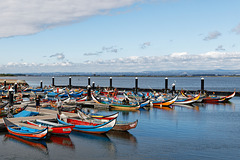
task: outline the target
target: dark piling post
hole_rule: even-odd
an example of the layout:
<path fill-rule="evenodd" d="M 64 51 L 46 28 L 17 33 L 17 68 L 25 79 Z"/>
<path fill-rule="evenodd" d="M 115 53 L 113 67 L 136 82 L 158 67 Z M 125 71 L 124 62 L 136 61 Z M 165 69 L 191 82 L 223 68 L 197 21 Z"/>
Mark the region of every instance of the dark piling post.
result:
<path fill-rule="evenodd" d="M 168 78 L 166 76 L 165 81 L 165 93 L 167 93 L 168 89 Z"/>
<path fill-rule="evenodd" d="M 9 105 L 12 106 L 13 106 L 13 91 L 14 93 L 13 89 L 9 89 Z"/>
<path fill-rule="evenodd" d="M 110 77 L 110 91 L 112 88 L 112 77 Z"/>
<path fill-rule="evenodd" d="M 204 78 L 202 76 L 201 81 L 201 92 L 203 95 L 204 91 Z"/>
<path fill-rule="evenodd" d="M 69 77 L 69 88 L 70 90 L 72 85 L 71 82 L 71 77 Z"/>
<path fill-rule="evenodd" d="M 54 87 L 55 86 L 54 81 L 54 77 L 52 77 L 52 87 Z"/>
<path fill-rule="evenodd" d="M 7 84 L 5 79 L 4 81 L 4 88 L 6 89 Z"/>
<path fill-rule="evenodd" d="M 138 92 L 138 78 L 136 76 L 135 81 L 135 94 L 139 93 Z"/>
<path fill-rule="evenodd" d="M 43 83 L 41 79 L 40 83 L 40 87 L 42 90 L 43 86 Z"/>
<path fill-rule="evenodd" d="M 17 87 L 17 83 L 14 84 L 14 89 L 16 95 L 18 88 Z"/>
<path fill-rule="evenodd" d="M 88 84 L 90 87 L 90 77 L 88 77 Z"/>
<path fill-rule="evenodd" d="M 88 92 L 87 91 L 88 95 L 87 99 L 90 100 L 91 98 L 91 86 L 89 85 L 87 86 Z"/>
<path fill-rule="evenodd" d="M 92 90 L 96 89 L 95 88 L 95 82 L 93 82 L 92 85 Z"/>
<path fill-rule="evenodd" d="M 175 83 L 173 83 L 172 86 L 172 95 L 176 94 L 175 93 Z"/>

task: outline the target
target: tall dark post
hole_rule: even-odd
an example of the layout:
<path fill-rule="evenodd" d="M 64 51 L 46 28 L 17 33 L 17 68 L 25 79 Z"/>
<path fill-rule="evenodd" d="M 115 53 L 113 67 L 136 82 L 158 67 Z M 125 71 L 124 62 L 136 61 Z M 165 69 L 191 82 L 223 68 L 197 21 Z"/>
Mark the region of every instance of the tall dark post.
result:
<path fill-rule="evenodd" d="M 40 83 L 40 87 L 42 90 L 43 86 L 43 83 L 41 79 Z"/>
<path fill-rule="evenodd" d="M 110 91 L 112 88 L 112 77 L 110 77 Z"/>
<path fill-rule="evenodd" d="M 13 89 L 9 89 L 9 105 L 12 106 L 13 106 L 13 91 L 14 93 Z"/>
<path fill-rule="evenodd" d="M 201 81 L 201 92 L 203 95 L 204 91 L 204 78 L 202 76 Z"/>
<path fill-rule="evenodd" d="M 7 84 L 5 79 L 4 81 L 4 88 L 6 89 Z"/>
<path fill-rule="evenodd" d="M 87 91 L 88 95 L 87 99 L 90 100 L 91 98 L 91 86 L 89 85 L 87 86 L 88 92 Z"/>
<path fill-rule="evenodd" d="M 54 87 L 55 86 L 54 81 L 54 77 L 52 77 L 52 87 Z"/>
<path fill-rule="evenodd" d="M 18 88 L 17 87 L 17 83 L 14 84 L 14 89 L 16 95 Z"/>
<path fill-rule="evenodd" d="M 172 95 L 176 94 L 175 93 L 175 83 L 173 83 L 172 86 Z"/>
<path fill-rule="evenodd" d="M 165 93 L 167 93 L 168 89 L 168 78 L 166 76 L 165 81 Z"/>
<path fill-rule="evenodd" d="M 135 81 L 135 94 L 139 93 L 138 92 L 138 78 L 136 76 Z"/>
<path fill-rule="evenodd" d="M 93 82 L 92 85 L 92 90 L 95 90 L 95 82 Z"/>
<path fill-rule="evenodd" d="M 88 77 L 88 84 L 90 87 L 90 77 Z"/>
<path fill-rule="evenodd" d="M 71 82 L 71 77 L 69 77 L 69 88 L 70 90 L 72 85 Z"/>

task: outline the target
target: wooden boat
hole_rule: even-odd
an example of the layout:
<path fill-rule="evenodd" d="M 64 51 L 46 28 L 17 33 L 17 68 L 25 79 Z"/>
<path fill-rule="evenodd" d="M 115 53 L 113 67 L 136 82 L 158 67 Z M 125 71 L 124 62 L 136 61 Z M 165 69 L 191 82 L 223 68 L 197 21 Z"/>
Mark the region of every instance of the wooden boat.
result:
<path fill-rule="evenodd" d="M 99 104 L 107 104 L 112 108 L 110 109 L 117 110 L 131 111 L 135 111 L 139 109 L 141 105 L 125 105 L 121 104 L 113 103 L 100 102 L 93 94 L 91 94 L 92 98 L 94 101 L 95 102 Z"/>
<path fill-rule="evenodd" d="M 111 120 L 117 118 L 119 114 L 118 112 L 110 115 L 104 115 L 106 116 L 98 114 L 86 113 L 83 111 L 81 110 L 83 109 L 78 109 L 77 111 L 78 115 L 82 117 L 83 118 L 87 119 L 92 118 L 102 120 L 108 120 L 106 121 Z"/>
<path fill-rule="evenodd" d="M 200 92 L 196 97 L 184 99 L 177 99 L 173 104 L 180 105 L 189 104 L 193 104 L 191 103 L 197 102 L 200 97 Z"/>
<path fill-rule="evenodd" d="M 227 102 L 232 98 L 235 96 L 235 90 L 231 95 L 219 97 L 211 97 L 209 96 L 202 99 L 202 102 L 205 103 L 218 103 Z"/>
<path fill-rule="evenodd" d="M 153 107 L 157 107 L 168 106 L 172 104 L 177 100 L 178 96 L 179 95 L 176 96 L 171 99 L 160 101 L 154 101 L 152 102 L 153 106 Z"/>
<path fill-rule="evenodd" d="M 119 121 L 118 120 L 112 130 L 119 131 L 126 131 L 131 129 L 136 128 L 137 124 L 138 124 L 138 120 L 137 120 L 133 122 Z M 90 122 L 96 120 L 95 118 L 87 115 L 83 112 L 80 110 L 78 110 L 78 114 L 79 118 L 84 120 L 86 122 Z M 105 122 L 108 120 L 103 118 L 104 119 L 99 118 L 102 116 L 98 116 L 98 119 L 97 120 L 99 120 L 94 123 L 100 123 Z M 119 114 L 117 113 L 113 114 L 114 116 Z M 116 116 L 115 118 L 117 118 Z"/>
<path fill-rule="evenodd" d="M 6 106 L 0 109 L 0 117 L 8 117 L 6 116 L 11 117 L 12 117 L 12 116 L 17 114 L 25 110 L 28 106 L 29 105 L 26 105 L 20 108 L 9 108 L 8 103 Z"/>
<path fill-rule="evenodd" d="M 29 124 L 35 126 L 39 126 L 39 127 L 52 129 L 51 134 L 65 135 L 69 135 L 73 129 L 74 127 L 74 125 L 65 125 L 52 122 L 43 120 L 39 120 L 37 119 L 34 121 L 29 121 L 28 119 L 27 124 Z"/>
<path fill-rule="evenodd" d="M 3 121 L 4 119 L 4 123 L 9 133 L 22 138 L 37 140 L 44 139 L 47 137 L 48 132 L 48 128 L 42 129 L 42 130 L 30 128 L 28 127 L 17 125 L 11 122 L 7 119 L 4 116 Z"/>
<path fill-rule="evenodd" d="M 116 122 L 116 118 L 108 121 L 109 122 L 101 123 L 103 124 L 89 122 L 85 122 L 79 119 L 73 118 L 69 118 L 63 114 L 59 115 L 58 113 L 57 115 L 57 119 L 59 123 L 67 125 L 74 125 L 76 126 L 72 129 L 76 131 L 89 133 L 100 134 L 105 133 L 112 129 L 115 126 Z"/>

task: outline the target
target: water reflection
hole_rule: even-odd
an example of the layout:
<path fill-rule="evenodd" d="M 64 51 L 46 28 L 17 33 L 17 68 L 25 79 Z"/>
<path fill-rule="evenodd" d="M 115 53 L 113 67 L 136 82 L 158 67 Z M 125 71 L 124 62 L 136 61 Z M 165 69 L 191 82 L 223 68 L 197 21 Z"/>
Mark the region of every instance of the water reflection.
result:
<path fill-rule="evenodd" d="M 178 104 L 176 105 L 172 105 L 175 107 L 180 107 L 189 109 L 199 111 L 199 106 L 195 104 L 189 104 L 191 105 L 184 104 L 180 104 L 182 105 Z"/>
<path fill-rule="evenodd" d="M 130 143 L 135 145 L 137 144 L 137 140 L 136 137 L 127 131 L 123 132 L 119 131 L 110 131 L 107 133 L 107 137 L 108 136 L 111 138 L 116 138 L 120 140 L 124 140 L 130 142 Z"/>
<path fill-rule="evenodd" d="M 77 137 L 82 143 L 85 141 L 88 143 L 86 144 L 94 144 L 98 146 L 99 145 L 100 145 L 103 147 L 101 148 L 105 148 L 112 153 L 115 153 L 116 152 L 116 148 L 114 144 L 109 137 L 105 134 L 90 134 L 79 132 L 73 132 L 72 131 L 71 136 Z"/>
<path fill-rule="evenodd" d="M 75 149 L 75 145 L 74 144 L 71 140 L 69 136 L 63 136 L 51 135 L 49 142 L 52 143 L 63 146 L 68 148 Z"/>
<path fill-rule="evenodd" d="M 6 142 L 8 141 L 12 141 L 16 143 L 17 143 L 21 142 L 20 143 L 25 145 L 30 146 L 39 150 L 46 154 L 48 154 L 48 150 L 46 142 L 43 140 L 34 141 L 34 140 L 23 139 L 21 138 L 7 133 L 6 135 L 5 133 L 4 140 L 2 141 Z"/>

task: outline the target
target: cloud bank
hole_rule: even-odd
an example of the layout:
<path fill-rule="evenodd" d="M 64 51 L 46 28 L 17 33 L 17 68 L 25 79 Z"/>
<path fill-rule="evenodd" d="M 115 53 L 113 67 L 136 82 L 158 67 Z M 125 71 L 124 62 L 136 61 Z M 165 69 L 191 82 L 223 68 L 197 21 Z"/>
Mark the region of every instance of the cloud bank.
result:
<path fill-rule="evenodd" d="M 43 72 L 104 72 L 126 72 L 131 71 L 135 72 L 148 71 L 180 70 L 199 70 L 199 68 L 202 70 L 223 69 L 227 69 L 231 70 L 236 69 L 240 69 L 240 52 L 231 53 L 227 52 L 219 52 L 215 51 L 196 55 L 193 55 L 186 52 L 177 53 L 173 53 L 169 55 L 157 56 L 134 56 L 119 58 L 105 60 L 89 61 L 82 63 L 61 62 L 55 63 L 23 63 L 25 62 L 17 63 L 9 62 L 8 64 L 0 66 L 0 70 L 4 73 L 10 73 Z"/>
<path fill-rule="evenodd" d="M 143 0 L 89 0 L 58 0 L 60 1 L 54 0 L 7 0 L 5 1 L 1 1 L 0 6 L 0 37 L 8 37 L 20 35 L 25 35 L 37 33 L 43 30 L 61 25 L 64 25 L 78 22 L 82 20 L 91 16 L 98 15 L 102 15 L 108 13 L 111 9 L 118 8 L 131 5 L 135 3 L 143 1 Z"/>

